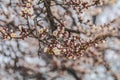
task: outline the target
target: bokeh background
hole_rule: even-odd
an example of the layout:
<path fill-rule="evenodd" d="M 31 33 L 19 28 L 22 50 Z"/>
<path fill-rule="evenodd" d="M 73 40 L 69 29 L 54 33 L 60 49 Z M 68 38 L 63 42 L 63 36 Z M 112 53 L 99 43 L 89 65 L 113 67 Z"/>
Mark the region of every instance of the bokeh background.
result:
<path fill-rule="evenodd" d="M 118 37 L 110 37 L 106 38 L 105 42 L 97 45 L 99 46 L 95 48 L 91 48 L 92 52 L 93 50 L 96 56 L 92 56 L 91 53 L 87 56 L 83 56 L 76 60 L 67 59 L 48 55 L 46 54 L 42 54 L 39 56 L 37 55 L 38 51 L 38 46 L 39 44 L 36 39 L 31 38 L 27 38 L 24 40 L 18 40 L 14 39 L 10 40 L 3 40 L 1 35 L 0 38 L 0 80 L 120 80 L 120 38 Z M 112 26 L 119 26 L 120 28 L 120 20 L 118 17 L 120 16 L 120 0 L 104 0 L 105 2 L 106 3 L 101 6 L 93 7 L 89 8 L 89 10 L 85 11 L 83 15 L 82 16 L 85 20 L 90 19 L 94 19 L 93 23 L 97 25 L 103 25 L 116 18 L 118 18 L 117 20 Z M 20 1 L 18 0 L 0 0 L 0 27 L 4 27 L 4 25 L 7 25 L 7 28 L 17 27 L 17 25 L 26 23 L 24 19 L 23 18 L 19 16 L 20 12 L 20 10 L 19 6 L 14 6 Z M 62 7 L 58 6 L 53 6 L 52 10 L 54 11 L 54 16 L 58 16 L 64 13 L 64 9 Z M 71 26 L 72 19 L 68 16 L 65 17 L 66 21 L 66 24 L 68 27 Z M 40 22 L 45 26 L 49 25 L 44 21 Z M 11 2 L 10 1 L 12 2 L 10 7 L 7 5 Z M 73 11 L 74 16 L 73 17 L 76 17 L 76 15 Z M 31 25 L 34 23 L 31 19 Z M 42 17 L 45 14 L 41 14 Z M 77 25 L 81 25 L 78 22 Z M 83 37 L 84 39 L 84 35 L 80 35 Z M 41 7 L 44 5 L 40 5 Z"/>

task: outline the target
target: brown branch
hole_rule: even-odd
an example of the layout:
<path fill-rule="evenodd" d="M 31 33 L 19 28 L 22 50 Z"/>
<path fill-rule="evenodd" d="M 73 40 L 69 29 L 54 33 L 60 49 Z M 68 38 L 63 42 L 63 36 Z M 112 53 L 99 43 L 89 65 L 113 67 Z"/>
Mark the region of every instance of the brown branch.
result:
<path fill-rule="evenodd" d="M 53 16 L 50 8 L 51 2 L 51 0 L 44 0 L 44 4 L 46 8 L 47 16 L 49 20 L 50 24 L 50 28 L 52 32 L 57 29 L 57 25 L 56 27 Z"/>
<path fill-rule="evenodd" d="M 85 34 L 85 32 L 83 31 L 76 30 L 65 28 L 65 32 L 66 31 L 78 34 L 83 33 Z"/>
<path fill-rule="evenodd" d="M 68 31 L 70 34 L 70 32 L 78 34 L 82 33 L 85 34 L 86 32 L 78 30 L 76 30 L 65 28 L 65 31 Z M 63 26 L 65 27 L 63 23 L 58 19 L 54 16 L 54 19 L 58 21 L 56 22 L 58 22 Z"/>

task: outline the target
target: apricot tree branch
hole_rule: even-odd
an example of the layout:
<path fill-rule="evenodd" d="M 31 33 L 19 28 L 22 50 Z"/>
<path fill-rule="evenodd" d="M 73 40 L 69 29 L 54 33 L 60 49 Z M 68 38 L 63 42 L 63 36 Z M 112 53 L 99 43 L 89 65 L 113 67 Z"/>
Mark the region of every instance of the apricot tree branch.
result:
<path fill-rule="evenodd" d="M 48 19 L 50 24 L 50 28 L 52 32 L 57 29 L 57 25 L 56 27 L 53 16 L 50 8 L 51 2 L 51 0 L 44 0 L 44 4 L 46 9 Z"/>

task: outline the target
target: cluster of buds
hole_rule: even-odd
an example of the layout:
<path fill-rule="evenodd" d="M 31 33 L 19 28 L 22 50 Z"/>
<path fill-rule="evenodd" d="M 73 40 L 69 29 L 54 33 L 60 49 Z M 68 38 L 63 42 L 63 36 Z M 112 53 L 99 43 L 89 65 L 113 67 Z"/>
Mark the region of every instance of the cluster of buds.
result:
<path fill-rule="evenodd" d="M 66 32 L 64 27 L 59 25 L 57 29 L 57 31 L 56 29 L 53 33 L 53 36 L 57 37 L 55 39 L 53 38 L 48 41 L 48 46 L 47 44 L 44 48 L 44 52 L 51 54 L 58 55 L 64 55 L 66 57 L 72 59 L 70 58 L 75 59 L 76 59 L 78 55 L 79 56 L 83 55 L 83 51 L 85 51 L 90 45 L 91 44 L 84 42 L 86 43 L 82 42 L 81 43 L 80 36 L 79 35 L 75 35 L 71 33 L 69 34 L 67 31 Z M 42 31 L 40 28 L 40 33 L 44 33 L 44 28 Z"/>
<path fill-rule="evenodd" d="M 2 36 L 3 39 L 11 39 L 16 37 L 17 35 L 15 33 L 11 32 L 9 32 L 6 28 L 2 27 L 0 27 L 0 32 Z"/>
<path fill-rule="evenodd" d="M 31 0 L 27 0 L 22 9 L 22 17 L 28 16 L 32 17 L 34 12 L 32 2 Z"/>
<path fill-rule="evenodd" d="M 53 33 L 53 37 L 54 36 L 58 38 L 67 38 L 69 34 L 67 34 L 69 33 L 65 31 L 65 27 L 61 26 L 63 25 L 58 25 L 57 30 L 56 29 Z"/>
<path fill-rule="evenodd" d="M 71 36 L 67 38 L 63 38 L 63 39 L 59 41 L 58 39 L 51 39 L 48 44 L 48 45 L 44 47 L 44 52 L 50 54 L 57 55 L 61 55 L 66 57 L 67 58 L 71 59 L 75 59 L 79 57 L 84 55 L 84 54 L 87 50 L 89 48 L 93 46 L 96 46 L 96 48 L 98 44 L 100 41 L 100 43 L 104 41 L 107 36 L 110 36 L 108 35 L 104 35 L 98 36 L 94 39 L 89 41 L 84 41 L 86 42 L 81 41 L 80 37 L 78 36 L 71 35 Z"/>
<path fill-rule="evenodd" d="M 94 26 L 94 25 L 89 29 L 86 31 L 86 35 L 88 35 L 89 33 L 90 39 L 88 36 L 89 40 L 85 41 L 81 39 L 79 34 L 77 35 L 76 35 L 73 33 L 69 33 L 64 29 L 66 28 L 61 25 L 58 26 L 57 31 L 56 29 L 53 33 L 53 36 L 57 37 L 54 40 L 52 37 L 52 39 L 48 41 L 48 45 L 46 47 L 45 45 L 44 52 L 51 54 L 58 55 L 63 55 L 68 58 L 76 59 L 79 55 L 80 56 L 84 55 L 84 52 L 87 51 L 88 48 L 92 46 L 98 47 L 97 46 L 98 44 L 102 42 L 104 42 L 105 38 L 109 36 L 110 36 L 112 35 L 108 33 L 110 32 L 114 34 L 116 33 L 116 29 L 113 28 L 115 27 L 111 28 L 113 27 L 109 27 L 108 28 L 109 24 L 101 26 Z M 102 34 L 101 32 L 102 30 Z"/>
<path fill-rule="evenodd" d="M 2 27 L 0 27 L 0 32 L 2 36 L 2 39 L 23 39 L 29 36 L 29 33 L 27 29 L 23 28 L 23 26 L 19 26 L 19 30 L 16 30 L 16 32 L 13 32 L 13 30 L 9 31 L 8 28 Z"/>
<path fill-rule="evenodd" d="M 62 46 L 61 45 L 56 39 L 52 39 L 48 42 L 50 43 L 44 48 L 44 52 L 51 54 L 58 55 L 60 55 Z"/>
<path fill-rule="evenodd" d="M 71 36 L 67 39 L 64 38 L 61 42 L 57 41 L 57 39 L 51 39 L 53 40 L 49 41 L 49 44 L 44 48 L 44 52 L 51 54 L 58 55 L 64 55 L 66 57 L 72 59 L 70 58 L 75 59 L 78 57 L 76 56 L 82 56 L 83 55 L 83 51 L 84 51 L 91 45 L 89 43 L 85 43 L 81 42 L 80 37 L 78 36 Z"/>
<path fill-rule="evenodd" d="M 51 48 L 49 47 L 45 47 L 44 50 L 44 52 L 46 52 L 50 54 L 60 55 L 61 51 L 61 50 L 56 47 Z"/>
<path fill-rule="evenodd" d="M 103 3 L 99 0 L 93 0 L 91 4 L 89 4 L 89 1 L 79 0 L 72 0 L 74 1 L 68 0 L 70 1 L 65 1 L 65 5 L 72 6 L 75 11 L 76 9 L 77 13 L 82 13 L 83 8 L 84 9 L 87 9 L 92 6 L 99 5 L 101 5 Z"/>
<path fill-rule="evenodd" d="M 48 29 L 46 28 L 41 28 L 38 30 L 39 36 L 39 38 L 42 40 L 46 38 L 47 38 Z"/>
<path fill-rule="evenodd" d="M 19 38 L 23 39 L 29 36 L 29 34 L 28 29 L 24 28 L 24 26 L 20 25 L 18 26 L 20 34 L 19 32 Z"/>

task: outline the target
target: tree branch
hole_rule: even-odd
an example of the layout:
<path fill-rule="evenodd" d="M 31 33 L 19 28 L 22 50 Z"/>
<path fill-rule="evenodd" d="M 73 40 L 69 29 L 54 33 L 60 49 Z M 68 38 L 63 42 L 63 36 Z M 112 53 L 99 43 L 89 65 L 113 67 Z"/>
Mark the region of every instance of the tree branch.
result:
<path fill-rule="evenodd" d="M 51 0 L 44 0 L 44 4 L 46 8 L 47 16 L 50 22 L 50 28 L 52 32 L 57 29 L 57 25 L 56 27 L 53 16 L 50 8 Z"/>

